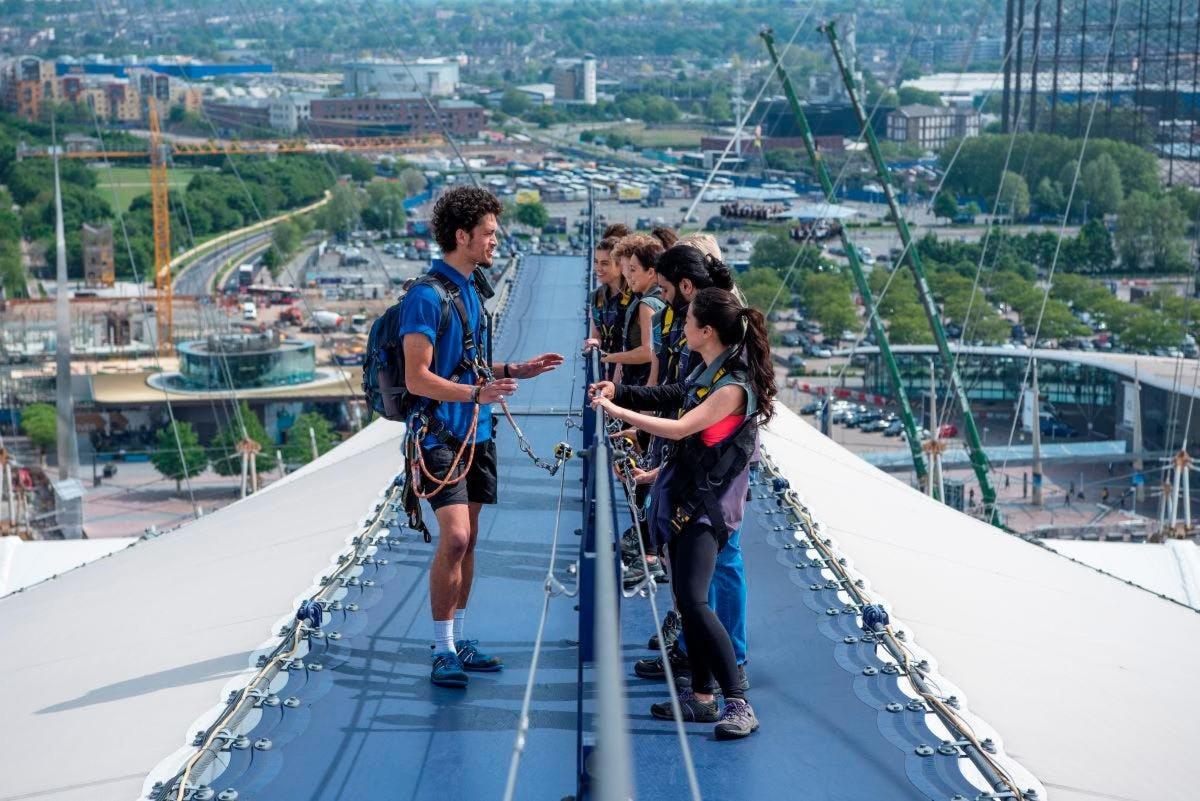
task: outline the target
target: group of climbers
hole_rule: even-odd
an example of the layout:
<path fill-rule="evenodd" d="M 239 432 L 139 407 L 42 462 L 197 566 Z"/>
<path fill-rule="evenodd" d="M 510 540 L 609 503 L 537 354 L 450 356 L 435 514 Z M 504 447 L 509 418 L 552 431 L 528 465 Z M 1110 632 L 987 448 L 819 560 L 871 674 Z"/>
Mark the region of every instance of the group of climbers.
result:
<path fill-rule="evenodd" d="M 621 478 L 630 492 L 634 523 L 621 539 L 627 590 L 649 580 L 669 581 L 675 605 L 660 629 L 666 663 L 661 656 L 637 662 L 636 674 L 649 678 L 675 677 L 680 707 L 686 721 L 715 723 L 718 738 L 746 737 L 759 728 L 746 696 L 746 589 L 739 534 L 760 423 L 770 419 L 776 389 L 764 318 L 741 300 L 713 237 L 700 234 L 682 239 L 663 227 L 644 237 L 612 225 L 595 248 L 597 288 L 591 300 L 591 331 L 584 350 L 599 349 L 605 376 L 589 388 L 591 403 L 629 428 L 615 433 L 625 452 L 638 454 Z M 426 500 L 437 518 L 438 545 L 429 573 L 433 632 L 431 681 L 438 686 L 465 688 L 469 671 L 499 671 L 504 665 L 463 634 L 482 506 L 497 503 L 497 472 L 491 406 L 516 392 L 518 380 L 536 377 L 561 365 L 563 356 L 549 352 L 519 363 L 492 361 L 490 317 L 482 302 L 490 289 L 479 268 L 491 266 L 502 205 L 489 191 L 458 186 L 442 195 L 434 206 L 430 224 L 444 255 L 372 329 L 363 380 L 368 399 L 381 415 L 407 422 L 405 505 L 410 524 L 425 530 L 419 501 Z M 653 716 L 672 718 L 670 701 L 651 706 Z"/>
<path fill-rule="evenodd" d="M 746 587 L 739 533 L 752 463 L 757 453 L 757 426 L 770 417 L 776 389 L 764 318 L 741 301 L 713 236 L 697 235 L 678 240 L 673 232 L 658 228 L 651 236 L 632 235 L 616 226 L 606 230 L 593 255 L 598 287 L 592 301 L 592 333 L 584 349 L 600 348 L 602 362 L 615 368 L 590 388 L 593 404 L 630 428 L 615 433 L 625 450 L 637 450 L 639 459 L 622 477 L 633 485 L 633 523 L 621 538 L 626 590 L 652 579 L 670 583 L 675 604 L 660 628 L 668 664 L 661 655 L 637 661 L 634 672 L 642 678 L 663 679 L 672 672 L 684 721 L 714 723 L 717 738 L 743 738 L 758 729 L 758 721 L 746 698 Z M 650 706 L 652 716 L 669 719 L 674 715 L 669 701 Z M 724 696 L 724 709 L 719 709 L 715 695 Z M 658 634 L 649 647 L 659 649 Z"/>

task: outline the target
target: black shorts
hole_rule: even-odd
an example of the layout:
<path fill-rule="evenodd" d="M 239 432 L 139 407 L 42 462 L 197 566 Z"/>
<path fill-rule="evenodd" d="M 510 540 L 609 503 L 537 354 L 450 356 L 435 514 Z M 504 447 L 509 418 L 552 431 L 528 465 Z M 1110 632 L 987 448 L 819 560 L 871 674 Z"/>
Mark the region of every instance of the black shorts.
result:
<path fill-rule="evenodd" d="M 497 504 L 497 465 L 495 441 L 490 439 L 475 446 L 473 461 L 465 479 L 442 489 L 427 500 L 435 511 L 444 506 L 470 503 Z M 444 479 L 457 451 L 445 446 L 441 446 L 423 451 L 424 462 L 429 472 L 440 479 Z M 459 475 L 470 454 L 469 445 L 455 471 L 455 475 Z M 427 478 L 422 482 L 429 486 Z"/>

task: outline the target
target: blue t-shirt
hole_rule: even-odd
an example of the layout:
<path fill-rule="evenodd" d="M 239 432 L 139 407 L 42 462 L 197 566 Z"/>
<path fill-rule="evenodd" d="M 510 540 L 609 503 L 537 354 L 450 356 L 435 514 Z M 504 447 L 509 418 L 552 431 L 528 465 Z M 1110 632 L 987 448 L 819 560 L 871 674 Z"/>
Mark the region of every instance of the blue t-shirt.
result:
<path fill-rule="evenodd" d="M 442 303 L 436 288 L 422 283 L 412 287 L 403 299 L 400 317 L 400 337 L 414 333 L 424 334 L 434 345 L 433 373 L 445 379 L 450 377 L 462 356 L 463 334 L 461 323 L 453 305 L 448 309 L 449 319 L 443 336 L 439 341 L 437 334 L 441 323 Z M 487 349 L 481 302 L 473 281 L 439 259 L 433 262 L 430 273 L 439 273 L 450 278 L 460 290 L 467 313 L 468 321 L 475 333 L 475 341 L 481 357 L 485 357 Z M 468 435 L 473 413 L 473 405 L 469 402 L 439 402 L 433 416 L 443 424 L 454 437 L 464 441 Z M 492 427 L 490 405 L 481 405 L 475 440 L 480 444 L 492 438 Z M 421 444 L 425 450 L 444 444 L 430 434 Z M 459 380 L 462 384 L 473 385 L 475 377 L 468 371 Z"/>

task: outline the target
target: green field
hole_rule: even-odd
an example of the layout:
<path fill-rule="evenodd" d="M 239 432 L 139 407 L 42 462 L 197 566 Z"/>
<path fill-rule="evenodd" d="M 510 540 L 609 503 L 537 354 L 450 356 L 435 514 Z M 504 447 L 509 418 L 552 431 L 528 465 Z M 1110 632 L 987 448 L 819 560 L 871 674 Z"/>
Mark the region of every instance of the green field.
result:
<path fill-rule="evenodd" d="M 699 127 L 649 127 L 641 122 L 615 126 L 611 129 L 628 136 L 640 146 L 658 148 L 696 148 L 700 143 L 701 137 L 706 134 L 706 129 Z"/>
<path fill-rule="evenodd" d="M 110 171 L 101 165 L 96 167 L 98 182 L 97 190 L 101 197 L 110 203 L 113 203 L 113 191 L 115 187 L 117 206 L 114 211 L 126 212 L 135 196 L 150 193 L 150 176 L 148 167 L 112 167 Z M 168 184 L 171 190 L 182 190 L 198 170 L 190 168 L 169 168 L 168 173 Z"/>

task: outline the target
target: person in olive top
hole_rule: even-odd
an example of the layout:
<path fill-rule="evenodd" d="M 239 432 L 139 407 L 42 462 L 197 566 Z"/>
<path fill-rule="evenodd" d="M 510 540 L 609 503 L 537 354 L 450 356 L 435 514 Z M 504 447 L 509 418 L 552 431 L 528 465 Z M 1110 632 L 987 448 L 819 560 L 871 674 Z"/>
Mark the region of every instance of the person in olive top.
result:
<path fill-rule="evenodd" d="M 600 348 L 603 355 L 623 350 L 623 337 L 625 316 L 633 298 L 622 272 L 611 255 L 619 240 L 609 237 L 603 239 L 596 245 L 593 260 L 593 266 L 598 286 L 592 296 L 591 309 L 591 331 L 584 348 L 585 354 L 594 348 Z M 605 366 L 606 377 L 612 378 L 617 368 L 613 363 Z"/>
<path fill-rule="evenodd" d="M 435 478 L 450 481 L 428 498 L 438 521 L 438 545 L 430 571 L 430 600 L 434 623 L 432 682 L 441 686 L 466 687 L 468 670 L 493 672 L 502 668 L 501 659 L 481 653 L 475 641 L 463 637 L 463 623 L 474 574 L 474 554 L 482 505 L 497 503 L 497 471 L 490 405 L 517 391 L 517 379 L 533 378 L 562 364 L 563 356 L 549 352 L 523 362 L 486 365 L 495 379 L 482 370 L 457 371 L 464 355 L 480 366 L 488 350 L 486 320 L 473 278 L 477 266 L 491 267 L 502 204 L 488 191 L 472 187 L 455 187 L 438 198 L 431 216 L 431 228 L 445 256 L 433 262 L 431 272 L 451 281 L 465 305 L 467 322 L 473 332 L 474 352 L 464 354 L 465 336 L 457 314 L 452 310 L 445 325 L 441 319 L 444 304 L 431 283 L 416 283 L 405 298 L 399 321 L 405 360 L 405 384 L 410 394 L 433 401 L 431 428 L 420 444 L 425 465 Z M 471 433 L 478 405 L 478 416 L 472 442 Z"/>
<path fill-rule="evenodd" d="M 621 384 L 644 385 L 650 373 L 649 365 L 653 357 L 652 340 L 652 319 L 654 314 L 665 306 L 659 289 L 654 264 L 664 248 L 656 238 L 640 235 L 631 235 L 619 241 L 612 253 L 619 265 L 634 296 L 626 314 L 623 337 L 623 351 L 605 354 L 601 359 L 602 363 L 620 365 L 614 380 Z"/>

